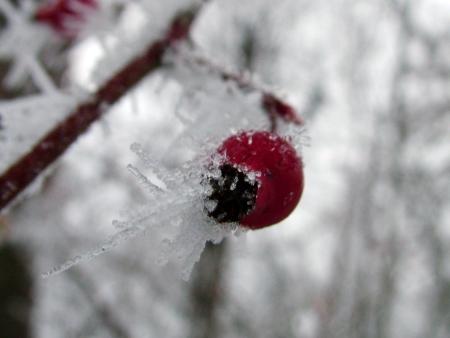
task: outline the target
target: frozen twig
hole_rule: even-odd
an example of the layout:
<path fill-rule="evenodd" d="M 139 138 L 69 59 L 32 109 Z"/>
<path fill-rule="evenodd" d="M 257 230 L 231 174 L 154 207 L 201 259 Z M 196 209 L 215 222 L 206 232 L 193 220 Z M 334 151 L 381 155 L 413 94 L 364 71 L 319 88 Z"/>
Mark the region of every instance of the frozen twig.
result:
<path fill-rule="evenodd" d="M 53 81 L 42 65 L 37 61 L 34 57 L 26 56 L 23 61 L 32 71 L 30 73 L 32 76 L 34 81 L 41 91 L 47 94 L 54 94 L 59 92 Z"/>
<path fill-rule="evenodd" d="M 115 103 L 133 88 L 138 82 L 161 66 L 164 53 L 175 44 L 186 39 L 190 31 L 192 23 L 201 9 L 200 4 L 181 12 L 173 19 L 164 36 L 152 43 L 143 53 L 132 60 L 106 82 L 86 101 L 78 106 L 67 118 L 57 125 L 35 144 L 33 148 L 0 176 L 0 212 L 22 192 L 44 171 L 53 163 L 95 122 L 100 119 L 110 106 Z"/>
<path fill-rule="evenodd" d="M 290 123 L 300 125 L 304 125 L 304 120 L 292 106 L 284 101 L 284 100 L 272 92 L 272 90 L 266 86 L 256 81 L 247 73 L 237 73 L 227 68 L 204 56 L 197 53 L 180 53 L 185 61 L 193 63 L 205 68 L 221 76 L 224 81 L 231 81 L 237 84 L 240 88 L 261 93 L 261 102 L 262 106 L 269 116 L 271 123 L 271 131 L 275 132 L 277 128 L 277 118 L 280 118 Z"/>

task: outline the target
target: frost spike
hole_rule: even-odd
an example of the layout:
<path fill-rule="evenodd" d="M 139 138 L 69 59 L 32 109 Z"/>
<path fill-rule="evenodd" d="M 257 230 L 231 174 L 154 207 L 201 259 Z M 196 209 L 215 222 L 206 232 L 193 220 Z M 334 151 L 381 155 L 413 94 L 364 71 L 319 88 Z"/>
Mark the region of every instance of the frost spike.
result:
<path fill-rule="evenodd" d="M 151 157 L 143 148 L 141 144 L 137 143 L 133 143 L 130 147 L 130 150 L 138 156 L 138 157 L 148 169 L 152 170 L 157 176 L 161 179 L 163 175 L 161 173 L 159 169 L 159 164 L 154 160 Z"/>
<path fill-rule="evenodd" d="M 135 167 L 130 164 L 127 167 L 131 174 L 136 177 L 139 181 L 145 188 L 146 191 L 152 194 L 158 193 L 163 191 L 161 188 L 154 184 L 144 175 Z"/>
<path fill-rule="evenodd" d="M 121 231 L 111 236 L 104 244 L 97 248 L 91 251 L 74 257 L 68 260 L 64 263 L 60 265 L 55 267 L 47 272 L 42 274 L 42 278 L 47 278 L 60 273 L 67 270 L 76 265 L 82 262 L 88 261 L 116 247 L 123 242 L 131 238 L 136 236 L 145 230 L 145 228 L 141 226 L 132 226 Z"/>

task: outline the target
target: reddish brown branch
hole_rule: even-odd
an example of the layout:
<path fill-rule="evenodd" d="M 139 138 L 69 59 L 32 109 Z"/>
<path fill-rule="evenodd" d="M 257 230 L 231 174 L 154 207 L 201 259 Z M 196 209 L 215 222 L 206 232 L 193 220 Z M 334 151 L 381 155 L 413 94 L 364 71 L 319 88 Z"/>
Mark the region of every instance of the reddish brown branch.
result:
<path fill-rule="evenodd" d="M 227 81 L 232 81 L 238 85 L 241 88 L 253 90 L 261 93 L 261 104 L 263 108 L 267 113 L 270 121 L 271 131 L 276 133 L 277 127 L 277 119 L 280 118 L 287 122 L 299 125 L 304 125 L 304 120 L 292 106 L 263 86 L 252 81 L 249 77 L 244 74 L 235 73 L 225 68 L 202 56 L 196 55 L 187 55 L 185 57 L 186 61 L 192 62 L 198 65 L 205 67 L 221 76 L 221 78 Z"/>
<path fill-rule="evenodd" d="M 0 177 L 0 211 L 4 208 L 33 182 L 41 173 L 53 163 L 96 121 L 106 112 L 105 108 L 116 102 L 128 92 L 142 79 L 161 66 L 162 59 L 166 50 L 174 44 L 187 38 L 193 21 L 200 10 L 199 6 L 179 14 L 173 20 L 164 36 L 150 45 L 144 53 L 134 59 L 102 86 L 97 91 L 87 102 L 81 104 L 63 121 L 57 125 L 34 146 L 34 148 L 15 163 Z"/>
<path fill-rule="evenodd" d="M 268 114 L 271 122 L 271 131 L 276 133 L 277 127 L 277 118 L 281 118 L 287 122 L 299 125 L 303 125 L 304 121 L 302 117 L 298 114 L 294 108 L 290 105 L 270 92 L 263 92 L 262 97 L 262 105 L 265 110 Z"/>

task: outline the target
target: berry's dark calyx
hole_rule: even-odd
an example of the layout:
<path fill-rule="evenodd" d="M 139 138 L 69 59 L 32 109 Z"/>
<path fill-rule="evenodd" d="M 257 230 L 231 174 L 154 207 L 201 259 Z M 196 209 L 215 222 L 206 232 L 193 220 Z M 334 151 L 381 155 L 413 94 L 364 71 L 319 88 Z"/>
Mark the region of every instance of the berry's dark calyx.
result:
<path fill-rule="evenodd" d="M 217 150 L 217 154 L 223 158 L 219 167 L 224 166 L 218 176 L 211 175 L 206 179 L 219 176 L 217 182 L 213 187 L 212 197 L 205 201 L 205 208 L 210 211 L 211 217 L 215 217 L 220 223 L 228 221 L 237 222 L 243 227 L 253 230 L 259 229 L 279 223 L 291 214 L 300 200 L 303 191 L 304 183 L 303 167 L 301 158 L 288 140 L 274 133 L 263 131 L 255 131 L 249 130 L 232 135 L 224 140 Z M 235 192 L 227 178 L 228 176 L 242 178 L 242 182 L 255 182 L 254 191 L 244 187 Z M 254 203 L 252 198 L 248 204 L 247 190 L 257 195 Z M 233 202 L 228 199 L 234 198 L 238 201 Z M 214 203 L 218 204 L 215 210 Z"/>
<path fill-rule="evenodd" d="M 219 169 L 221 173 L 220 177 L 209 177 L 207 181 L 213 191 L 207 196 L 206 200 L 215 203 L 214 207 L 210 210 L 206 210 L 209 217 L 220 223 L 224 223 L 239 222 L 252 211 L 255 205 L 258 188 L 258 183 L 255 179 L 253 183 L 244 172 L 229 164 L 222 164 Z"/>

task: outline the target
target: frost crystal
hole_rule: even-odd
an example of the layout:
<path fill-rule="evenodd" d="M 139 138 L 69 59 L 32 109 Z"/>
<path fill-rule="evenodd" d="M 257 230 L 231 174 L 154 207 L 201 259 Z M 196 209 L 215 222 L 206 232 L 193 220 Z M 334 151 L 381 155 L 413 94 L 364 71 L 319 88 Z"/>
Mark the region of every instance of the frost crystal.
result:
<path fill-rule="evenodd" d="M 198 261 L 207 241 L 219 243 L 225 236 L 234 232 L 237 228 L 237 224 L 218 224 L 209 218 L 205 212 L 205 190 L 201 182 L 206 166 L 206 161 L 198 158 L 185 164 L 179 169 L 165 169 L 160 166 L 156 166 L 157 161 L 152 161 L 150 155 L 145 152 L 139 144 L 135 143 L 130 147 L 142 160 L 146 168 L 152 170 L 152 177 L 148 177 L 132 165 L 127 166 L 130 171 L 149 194 L 147 202 L 141 209 L 129 212 L 123 221 L 113 220 L 113 226 L 119 231 L 114 234 L 104 243 L 91 251 L 73 258 L 43 274 L 43 277 L 48 277 L 66 270 L 81 262 L 89 260 L 112 249 L 124 241 L 142 234 L 145 230 L 161 231 L 164 239 L 161 245 L 161 256 L 157 258 L 159 263 L 171 262 L 177 266 L 183 279 L 188 280 L 194 264 Z M 164 185 L 164 190 L 154 180 L 160 180 Z"/>

